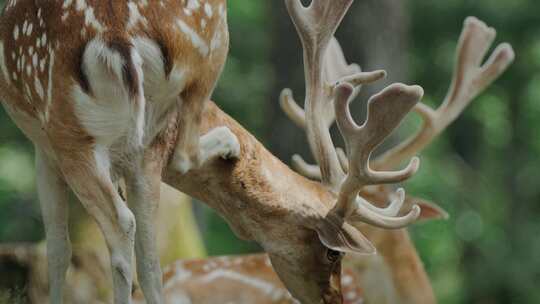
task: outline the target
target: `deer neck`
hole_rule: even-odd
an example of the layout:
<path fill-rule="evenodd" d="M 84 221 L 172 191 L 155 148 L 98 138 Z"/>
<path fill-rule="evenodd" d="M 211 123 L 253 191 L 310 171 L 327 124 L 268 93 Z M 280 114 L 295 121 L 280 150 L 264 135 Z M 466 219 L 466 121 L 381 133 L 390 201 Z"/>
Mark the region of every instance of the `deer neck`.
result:
<path fill-rule="evenodd" d="M 237 136 L 241 147 L 241 157 L 236 160 L 217 160 L 187 174 L 182 176 L 177 173 L 169 166 L 164 175 L 165 182 L 185 193 L 204 202 L 217 211 L 225 218 L 239 237 L 261 242 L 268 237 L 268 231 L 287 222 L 304 222 L 309 225 L 310 221 L 314 221 L 331 208 L 331 204 L 335 199 L 331 193 L 320 184 L 309 180 L 297 174 L 274 156 L 248 132 L 235 121 L 223 112 L 214 103 L 209 103 L 204 112 L 201 133 L 204 134 L 216 127 L 226 126 Z"/>

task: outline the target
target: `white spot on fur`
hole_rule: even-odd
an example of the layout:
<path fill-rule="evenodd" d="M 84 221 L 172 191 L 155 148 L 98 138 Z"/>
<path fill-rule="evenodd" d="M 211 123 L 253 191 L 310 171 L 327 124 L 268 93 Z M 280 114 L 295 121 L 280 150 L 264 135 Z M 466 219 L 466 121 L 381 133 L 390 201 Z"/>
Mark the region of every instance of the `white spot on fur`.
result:
<path fill-rule="evenodd" d="M 355 300 L 358 296 L 356 292 L 352 291 L 350 292 L 349 292 L 345 295 L 345 299 L 349 301 Z"/>
<path fill-rule="evenodd" d="M 67 9 L 73 2 L 73 0 L 65 0 L 62 7 L 63 9 Z"/>
<path fill-rule="evenodd" d="M 22 34 L 25 34 L 28 26 L 28 20 L 25 20 L 23 24 L 22 30 Z"/>
<path fill-rule="evenodd" d="M 103 32 L 104 30 L 104 28 L 99 21 L 95 17 L 93 8 L 90 7 L 85 10 L 85 24 L 88 26 L 92 26 L 99 32 Z"/>
<path fill-rule="evenodd" d="M 223 17 L 225 14 L 225 7 L 222 2 L 219 6 L 218 10 L 220 17 Z"/>
<path fill-rule="evenodd" d="M 272 267 L 271 261 L 269 257 L 267 257 L 269 256 L 265 257 L 265 261 L 264 262 L 267 267 Z"/>
<path fill-rule="evenodd" d="M 69 11 L 64 11 L 64 12 L 61 17 L 62 22 L 65 22 L 69 16 Z"/>
<path fill-rule="evenodd" d="M 128 29 L 130 29 L 136 26 L 138 22 L 142 22 L 144 26 L 147 26 L 147 22 L 146 18 L 142 16 L 136 4 L 132 2 L 128 3 L 129 12 L 130 12 L 128 24 Z"/>
<path fill-rule="evenodd" d="M 221 47 L 223 42 L 223 35 L 222 30 L 219 29 L 215 32 L 210 44 L 210 49 L 213 51 Z"/>
<path fill-rule="evenodd" d="M 206 42 L 201 38 L 197 32 L 196 32 L 188 25 L 183 21 L 179 19 L 178 18 L 177 23 L 177 24 L 180 29 L 189 39 L 193 45 L 199 52 L 202 56 L 206 57 L 209 53 L 209 48 Z"/>
<path fill-rule="evenodd" d="M 95 16 L 94 12 L 94 8 L 88 5 L 85 0 L 76 0 L 76 10 L 82 12 L 84 11 L 85 23 L 86 26 L 92 26 L 95 30 L 99 32 L 103 32 L 104 28 Z"/>
<path fill-rule="evenodd" d="M 15 6 L 16 6 L 16 5 L 18 1 L 16 0 L 10 0 L 6 6 L 6 11 L 7 11 Z"/>
<path fill-rule="evenodd" d="M 17 40 L 19 37 L 19 27 L 20 26 L 16 25 L 15 26 L 13 33 L 14 40 Z"/>
<path fill-rule="evenodd" d="M 41 66 L 39 67 L 41 72 L 43 73 L 45 71 L 46 59 L 47 58 L 43 58 L 42 60 L 41 58 L 39 65 Z"/>
<path fill-rule="evenodd" d="M 352 276 L 348 275 L 345 275 L 342 279 L 342 284 L 345 286 L 351 285 L 353 281 L 353 280 Z"/>
<path fill-rule="evenodd" d="M 26 35 L 29 36 L 30 36 L 33 30 L 33 23 L 29 23 L 28 27 L 27 28 Z"/>
<path fill-rule="evenodd" d="M 41 83 L 41 82 L 37 76 L 35 76 L 34 79 L 34 85 L 36 93 L 37 93 L 41 100 L 44 100 L 44 89 L 42 84 Z"/>
<path fill-rule="evenodd" d="M 210 18 L 213 16 L 213 10 L 212 6 L 208 3 L 205 3 L 204 8 L 204 10 L 207 16 Z"/>
<path fill-rule="evenodd" d="M 200 8 L 200 4 L 198 0 L 188 0 L 187 7 L 187 9 L 192 10 L 196 10 Z"/>
<path fill-rule="evenodd" d="M 47 42 L 47 34 L 44 32 L 41 37 L 41 42 L 42 46 L 45 46 Z"/>

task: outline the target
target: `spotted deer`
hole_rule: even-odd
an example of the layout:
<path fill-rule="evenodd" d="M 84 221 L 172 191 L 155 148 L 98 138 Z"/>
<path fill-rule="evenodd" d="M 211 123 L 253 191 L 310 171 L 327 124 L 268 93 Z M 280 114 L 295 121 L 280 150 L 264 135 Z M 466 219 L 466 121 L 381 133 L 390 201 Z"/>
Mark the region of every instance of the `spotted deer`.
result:
<path fill-rule="evenodd" d="M 349 251 L 347 237 L 358 230 L 346 230 L 348 222 L 361 231 L 378 249 L 378 256 L 349 254 L 344 263 L 357 273 L 366 303 L 437 303 L 432 288 L 421 261 L 405 229 L 386 230 L 379 227 L 400 226 L 391 224 L 389 216 L 404 215 L 416 205 L 421 206 L 421 213 L 407 220 L 443 218 L 448 215 L 435 205 L 419 199 L 406 199 L 402 190 L 394 194 L 390 186 L 361 187 L 358 199 L 367 200 L 375 205 L 366 205 L 383 219 L 376 225 L 370 220 L 362 219 L 372 225 L 355 221 L 356 214 L 345 220 L 338 237 L 331 239 L 319 230 L 321 226 L 332 222 L 339 194 L 323 183 L 327 178 L 318 165 L 309 165 L 299 156 L 293 157 L 293 164 L 301 175 L 297 175 L 279 161 L 245 130 L 212 103 L 205 111 L 202 133 L 218 126 L 226 126 L 239 141 L 241 152 L 236 160 L 217 160 L 184 176 L 177 173 L 171 165 L 165 174 L 165 181 L 180 190 L 188 193 L 215 208 L 230 224 L 239 237 L 259 242 L 267 252 L 276 274 L 294 297 L 304 303 L 341 303 L 348 300 L 339 283 L 339 271 L 334 272 L 324 269 L 329 263 L 339 268 L 341 256 L 333 251 Z M 426 121 L 418 133 L 372 161 L 371 166 L 384 170 L 390 170 L 412 156 L 419 153 L 453 122 L 469 104 L 507 69 L 514 59 L 514 53 L 510 45 L 503 43 L 497 47 L 486 62 L 482 62 L 495 37 L 495 31 L 480 20 L 472 17 L 466 19 L 457 49 L 456 62 L 452 83 L 445 99 L 436 111 L 421 103 L 412 108 Z M 295 102 L 289 89 L 281 94 L 281 105 L 290 118 L 309 133 L 310 123 L 320 123 L 321 127 L 312 136 L 326 134 L 325 139 L 329 141 L 328 128 L 335 122 L 333 113 L 337 113 L 338 125 L 351 118 L 343 108 L 333 109 L 347 103 L 340 93 L 355 94 L 359 88 L 353 89 L 346 84 L 360 84 L 359 75 L 381 78 L 384 72 L 361 73 L 358 66 L 348 64 L 337 41 L 331 39 L 318 73 L 310 74 L 310 64 L 321 60 L 308 49 L 306 54 L 308 98 L 306 112 Z M 179 270 L 181 279 L 170 274 L 164 279 L 169 284 L 164 293 L 168 299 L 179 297 L 188 303 L 213 303 L 211 299 L 206 302 L 197 302 L 206 283 L 204 279 L 210 273 L 194 273 L 197 277 L 193 282 L 183 278 L 191 270 L 187 267 Z M 223 296 L 235 303 L 248 303 L 252 297 L 257 297 L 257 303 L 273 303 L 273 293 L 262 294 L 257 290 L 246 289 L 244 283 L 235 279 L 239 276 L 229 273 L 220 277 L 220 282 L 238 288 L 236 293 L 228 289 Z M 343 150 L 335 149 L 333 145 L 321 147 L 334 156 L 343 171 L 348 171 L 350 165 L 359 165 L 369 168 L 366 160 L 350 162 L 357 147 L 347 141 L 348 158 Z M 300 17 L 304 22 L 320 20 L 315 16 L 335 16 L 335 11 L 323 13 L 323 2 L 314 1 L 309 9 L 295 5 L 296 1 L 287 1 L 292 14 L 304 13 L 311 17 Z M 392 101 L 396 107 L 400 101 L 392 98 L 381 99 L 379 94 L 370 101 L 366 128 L 374 120 L 381 123 L 378 127 L 386 127 L 374 111 L 374 107 Z M 326 95 L 319 107 L 325 106 L 324 116 L 316 116 L 311 101 Z M 271 276 L 269 268 L 260 267 L 261 272 L 249 272 L 254 279 Z M 317 97 L 313 90 L 316 79 L 327 85 Z M 333 92 L 335 83 L 341 83 L 335 102 L 323 92 Z M 321 163 L 320 151 L 313 149 L 315 158 Z M 245 275 L 242 267 L 227 266 Z M 364 240 L 365 252 L 370 252 L 370 245 Z M 326 294 L 341 294 L 344 298 L 330 297 Z M 310 33 L 310 29 L 298 29 L 302 34 Z M 369 146 L 363 153 L 368 153 L 374 146 Z M 304 47 L 309 48 L 309 42 L 304 41 Z M 398 88 L 394 85 L 385 91 Z M 339 174 L 339 169 L 329 166 Z M 332 32 L 325 28 L 320 32 Z M 321 9 L 320 15 L 314 13 Z M 337 183 L 336 188 L 343 190 Z"/>
<path fill-rule="evenodd" d="M 162 165 L 160 159 L 154 158 L 149 148 L 169 126 L 172 116 L 175 120 L 176 134 L 175 165 L 181 174 L 199 166 L 208 153 L 199 149 L 199 126 L 203 109 L 212 92 L 223 67 L 228 51 L 228 32 L 225 0 L 115 1 L 93 0 L 34 1 L 30 0 L 9 0 L 0 18 L 0 87 L 2 104 L 18 126 L 35 145 L 38 189 L 47 238 L 51 303 L 61 303 L 66 270 L 71 256 L 71 247 L 67 232 L 68 189 L 72 190 L 103 231 L 110 253 L 113 277 L 115 303 L 130 303 L 132 284 L 132 256 L 135 247 L 140 282 L 149 303 L 163 303 L 161 292 L 161 274 L 155 244 L 153 219 L 159 198 Z M 126 182 L 129 207 L 125 204 L 117 189 L 120 178 Z M 208 139 L 221 136 L 219 130 L 206 135 Z"/>

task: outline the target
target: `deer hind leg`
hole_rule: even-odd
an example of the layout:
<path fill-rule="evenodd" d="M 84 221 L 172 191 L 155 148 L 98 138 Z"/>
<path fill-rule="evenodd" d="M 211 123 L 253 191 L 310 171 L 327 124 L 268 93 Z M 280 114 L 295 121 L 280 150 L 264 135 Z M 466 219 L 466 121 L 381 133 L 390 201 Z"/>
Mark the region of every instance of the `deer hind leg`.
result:
<path fill-rule="evenodd" d="M 137 230 L 135 238 L 135 247 L 137 271 L 140 284 L 147 304 L 160 304 L 164 303 L 162 291 L 162 272 L 160 266 L 159 254 L 157 250 L 156 239 L 155 223 L 160 196 L 161 174 L 161 167 L 159 162 L 154 161 L 154 157 L 147 157 L 142 162 L 142 169 L 135 165 L 135 170 L 126 176 L 127 198 L 130 206 L 134 212 L 137 225 Z"/>
<path fill-rule="evenodd" d="M 240 146 L 237 138 L 227 127 L 219 127 L 212 130 L 202 137 L 199 136 L 199 128 L 205 104 L 209 97 L 200 90 L 196 90 L 182 98 L 179 114 L 179 124 L 178 128 L 179 132 L 173 160 L 174 167 L 183 175 L 190 170 L 199 167 L 203 164 L 215 158 L 220 157 L 225 159 L 238 157 L 240 153 Z"/>
<path fill-rule="evenodd" d="M 232 159 L 240 157 L 240 145 L 238 139 L 230 129 L 226 127 L 217 127 L 200 138 L 200 146 L 201 164 L 204 164 L 216 159 Z"/>
<path fill-rule="evenodd" d="M 71 245 L 68 230 L 68 194 L 69 188 L 62 178 L 59 170 L 47 157 L 40 149 L 36 147 L 36 159 L 37 185 L 38 193 L 46 235 L 49 285 L 50 295 L 50 303 L 55 304 L 59 304 L 63 303 L 63 293 L 65 282 L 66 274 L 71 258 Z"/>
<path fill-rule="evenodd" d="M 199 130 L 202 118 L 202 114 L 205 104 L 209 97 L 208 92 L 195 84 L 192 89 L 188 89 L 179 99 L 178 104 L 179 109 L 178 120 L 179 124 L 178 129 L 177 145 L 174 156 L 174 163 L 177 170 L 183 174 L 194 168 L 198 168 L 200 165 L 199 140 Z"/>
<path fill-rule="evenodd" d="M 113 277 L 114 297 L 114 304 L 131 304 L 132 280 L 132 261 L 135 232 L 135 217 L 120 196 L 110 176 L 110 158 L 107 148 L 99 145 L 87 151 L 69 155 L 60 160 L 62 171 L 66 180 L 89 214 L 95 219 L 103 233 L 109 250 Z M 59 156 L 67 153 L 58 153 Z"/>

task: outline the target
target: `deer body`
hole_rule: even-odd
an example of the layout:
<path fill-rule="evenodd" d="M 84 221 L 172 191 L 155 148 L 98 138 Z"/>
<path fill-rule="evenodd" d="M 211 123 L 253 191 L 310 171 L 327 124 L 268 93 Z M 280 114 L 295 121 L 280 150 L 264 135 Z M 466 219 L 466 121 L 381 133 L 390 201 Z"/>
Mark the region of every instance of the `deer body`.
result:
<path fill-rule="evenodd" d="M 51 1 L 9 0 L 0 19 L 0 86 L 3 104 L 14 121 L 35 144 L 38 188 L 47 235 L 52 303 L 61 303 L 65 275 L 71 252 L 67 231 L 67 189 L 72 190 L 103 231 L 110 250 L 116 303 L 129 303 L 132 277 L 131 264 L 134 245 L 136 253 L 141 284 L 149 303 L 161 303 L 161 275 L 155 244 L 153 221 L 159 197 L 162 164 L 149 152 L 149 147 L 173 116 L 177 118 L 177 136 L 176 163 L 181 173 L 199 166 L 198 127 L 205 102 L 209 99 L 224 64 L 228 49 L 228 35 L 225 0 L 125 1 L 86 0 Z M 127 184 L 129 209 L 117 191 L 117 182 L 123 178 Z"/>
<path fill-rule="evenodd" d="M 271 263 L 267 255 L 233 256 L 216 257 L 204 260 L 196 260 L 178 261 L 164 269 L 164 290 L 166 303 L 187 303 L 210 304 L 230 303 L 243 304 L 298 304 L 299 302 L 292 297 L 272 268 Z M 359 304 L 363 303 L 361 286 L 358 275 L 353 271 L 345 270 L 342 280 L 344 299 L 344 304 Z M 143 303 L 141 293 L 135 293 L 134 298 L 134 303 Z"/>

